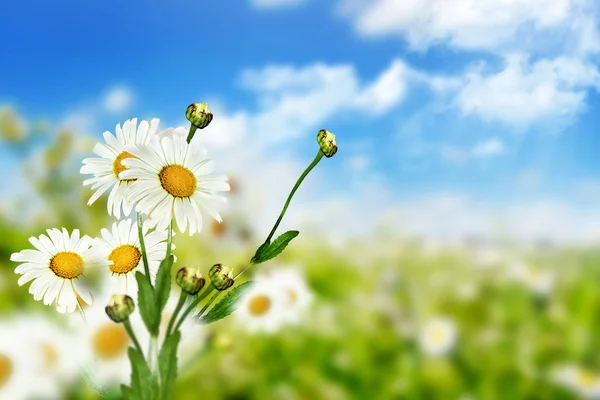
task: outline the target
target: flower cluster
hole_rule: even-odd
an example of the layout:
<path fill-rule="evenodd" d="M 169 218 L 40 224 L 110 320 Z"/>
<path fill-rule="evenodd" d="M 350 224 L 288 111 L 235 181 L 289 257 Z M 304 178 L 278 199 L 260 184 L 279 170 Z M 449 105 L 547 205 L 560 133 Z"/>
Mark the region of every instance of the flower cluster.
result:
<path fill-rule="evenodd" d="M 182 233 L 193 235 L 202 230 L 205 214 L 221 224 L 218 208 L 225 200 L 221 193 L 231 190 L 226 176 L 213 174 L 216 165 L 207 156 L 207 151 L 190 144 L 197 130 L 206 128 L 214 118 L 206 103 L 194 103 L 187 108 L 186 115 L 191 124 L 189 130 L 182 127 L 158 130 L 159 120 L 143 121 L 132 119 L 116 126 L 114 133 L 104 132 L 104 143 L 97 143 L 93 150 L 98 157 L 84 159 L 80 172 L 92 176 L 82 184 L 91 187 L 93 193 L 87 204 L 92 204 L 108 191 L 107 212 L 118 220 L 108 229 L 102 229 L 96 238 L 80 234 L 80 230 L 48 229 L 47 233 L 28 239 L 34 248 L 12 254 L 11 260 L 19 263 L 14 272 L 20 275 L 19 286 L 31 282 L 29 290 L 35 300 L 43 300 L 45 305 L 55 305 L 59 313 L 69 313 L 77 309 L 85 316 L 84 308 L 94 303 L 93 309 L 99 309 L 96 296 L 103 300 L 105 314 L 113 321 L 106 332 L 113 338 L 122 337 L 120 349 L 129 347 L 128 354 L 131 367 L 131 386 L 121 386 L 125 398 L 168 397 L 177 371 L 177 349 L 181 340 L 181 327 L 188 316 L 205 325 L 230 315 L 239 301 L 244 304 L 242 309 L 256 316 L 270 315 L 283 303 L 291 309 L 304 307 L 303 288 L 287 284 L 284 278 L 277 291 L 265 290 L 267 280 L 260 279 L 235 286 L 236 280 L 246 269 L 276 257 L 298 235 L 299 231 L 289 231 L 272 240 L 294 194 L 304 179 L 323 157 L 332 157 L 337 151 L 335 135 L 323 129 L 316 134 L 319 149 L 315 158 L 295 184 L 278 219 L 267 238 L 244 268 L 235 275 L 233 269 L 220 263 L 214 264 L 208 271 L 206 280 L 198 267 L 179 267 L 175 280 L 181 289 L 179 301 L 173 310 L 169 310 L 174 247 L 172 243 L 174 226 Z M 92 296 L 90 276 L 102 275 L 112 282 L 111 290 Z M 146 327 L 146 335 L 136 335 L 135 330 Z M 148 346 L 140 344 L 138 336 L 149 340 Z M 168 367 L 157 368 L 159 356 Z M 287 300 L 283 302 L 272 302 L 283 294 Z M 210 308 L 222 293 L 227 294 Z M 204 300 L 205 304 L 198 313 L 197 307 Z M 159 337 L 163 339 L 161 346 L 157 348 Z M 170 315 L 165 322 L 163 312 Z M 140 318 L 133 313 L 138 309 Z"/>

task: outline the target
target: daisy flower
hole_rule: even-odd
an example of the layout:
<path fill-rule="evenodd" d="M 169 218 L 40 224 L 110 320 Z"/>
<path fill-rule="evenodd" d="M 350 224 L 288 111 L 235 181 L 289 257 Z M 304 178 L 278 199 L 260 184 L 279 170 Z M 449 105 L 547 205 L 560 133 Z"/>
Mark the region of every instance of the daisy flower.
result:
<path fill-rule="evenodd" d="M 111 188 L 107 205 L 109 215 L 120 218 L 122 206 L 124 216 L 128 216 L 133 208 L 133 203 L 128 201 L 127 190 L 129 186 L 133 181 L 129 179 L 120 179 L 118 174 L 128 168 L 121 163 L 125 159 L 135 157 L 123 149 L 128 145 L 149 144 L 154 139 L 159 123 L 159 119 L 152 119 L 149 124 L 145 119 L 137 127 L 137 118 L 124 122 L 122 129 L 119 123 L 115 128 L 116 138 L 110 131 L 105 131 L 103 135 L 106 143 L 97 143 L 93 150 L 100 158 L 87 158 L 83 160 L 83 165 L 79 171 L 83 174 L 94 174 L 93 178 L 84 181 L 83 186 L 91 185 L 91 189 L 95 191 L 89 200 L 88 205 L 92 204 L 104 193 Z"/>
<path fill-rule="evenodd" d="M 137 282 L 134 275 L 136 271 L 144 272 L 141 247 L 139 240 L 137 223 L 129 218 L 122 221 L 113 223 L 111 232 L 107 229 L 101 229 L 102 238 L 97 238 L 93 246 L 108 260 L 108 268 L 111 274 L 114 293 L 127 294 L 136 299 L 137 295 Z M 154 231 L 148 234 L 148 229 L 146 225 L 143 229 L 145 247 L 149 265 L 150 277 L 154 280 L 160 264 L 166 255 L 167 245 L 167 231 Z"/>
<path fill-rule="evenodd" d="M 229 187 L 226 176 L 216 175 L 209 175 L 215 168 L 214 163 L 206 157 L 205 149 L 199 151 L 189 145 L 182 136 L 170 135 L 157 140 L 156 146 L 141 145 L 126 148 L 134 157 L 125 159 L 122 164 L 128 168 L 119 174 L 120 179 L 134 180 L 130 187 L 130 200 L 137 203 L 136 210 L 148 215 L 147 221 L 150 226 L 156 226 L 158 230 L 166 230 L 174 215 L 179 231 L 185 232 L 188 227 L 190 236 L 202 229 L 202 219 L 201 210 L 205 211 L 221 223 L 221 217 L 210 204 L 214 201 L 225 201 L 215 192 L 228 191 Z"/>
<path fill-rule="evenodd" d="M 239 305 L 234 315 L 240 325 L 249 332 L 253 332 L 262 331 L 271 333 L 276 331 L 286 324 L 288 320 L 286 304 L 289 299 L 284 291 L 269 280 L 257 280 L 252 285 L 244 294 L 239 301 Z"/>
<path fill-rule="evenodd" d="M 421 332 L 419 340 L 421 347 L 425 353 L 434 356 L 441 356 L 446 354 L 451 351 L 455 344 L 457 334 L 455 325 L 451 320 L 444 318 L 436 318 L 426 323 Z"/>
<path fill-rule="evenodd" d="M 256 281 L 268 281 L 268 284 L 279 288 L 283 291 L 284 299 L 284 305 L 286 309 L 285 317 L 288 322 L 292 324 L 298 324 L 301 320 L 312 300 L 313 296 L 305 281 L 302 273 L 299 268 L 292 268 L 282 269 L 280 268 L 261 275 L 254 276 Z"/>
<path fill-rule="evenodd" d="M 583 398 L 590 399 L 595 399 L 600 398 L 600 375 L 586 368 L 571 364 L 567 364 L 556 368 L 551 373 L 551 378 L 558 384 L 570 389 Z"/>
<path fill-rule="evenodd" d="M 93 301 L 85 283 L 85 273 L 87 269 L 99 268 L 106 265 L 107 261 L 100 256 L 91 246 L 93 239 L 86 235 L 80 238 L 80 232 L 76 228 L 70 236 L 66 229 L 62 227 L 62 231 L 55 229 L 47 229 L 48 236 L 43 234 L 38 238 L 32 237 L 28 240 L 37 250 L 26 249 L 11 255 L 11 261 L 20 262 L 19 266 L 15 268 L 15 273 L 22 275 L 17 282 L 20 286 L 33 280 L 29 290 L 36 302 L 43 299 L 44 305 L 50 305 L 56 301 L 57 310 L 61 313 L 73 312 L 78 304 L 78 296 L 89 305 Z"/>

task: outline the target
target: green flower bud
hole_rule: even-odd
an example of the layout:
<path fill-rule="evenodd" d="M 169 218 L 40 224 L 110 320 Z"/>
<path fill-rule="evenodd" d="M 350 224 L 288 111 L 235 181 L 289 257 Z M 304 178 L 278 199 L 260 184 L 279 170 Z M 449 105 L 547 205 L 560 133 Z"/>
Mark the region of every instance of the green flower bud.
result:
<path fill-rule="evenodd" d="M 229 288 L 233 285 L 234 281 L 233 276 L 232 278 L 233 273 L 232 269 L 221 264 L 216 264 L 209 270 L 209 275 L 212 284 L 216 289 L 221 291 Z"/>
<path fill-rule="evenodd" d="M 186 118 L 190 121 L 192 125 L 199 129 L 203 129 L 209 125 L 213 118 L 213 114 L 209 110 L 207 103 L 203 102 L 204 103 L 194 103 L 188 106 L 186 113 Z"/>
<path fill-rule="evenodd" d="M 323 129 L 318 132 L 317 137 L 317 141 L 324 155 L 329 158 L 333 156 L 337 151 L 337 147 L 335 138 L 335 134 Z"/>
<path fill-rule="evenodd" d="M 108 304 L 105 308 L 106 313 L 110 319 L 117 323 L 123 322 L 125 320 L 132 314 L 135 308 L 134 302 L 132 298 L 126 295 L 116 295 L 116 294 L 111 297 Z"/>
<path fill-rule="evenodd" d="M 195 267 L 183 267 L 177 272 L 176 277 L 176 281 L 183 291 L 191 295 L 195 295 L 204 287 L 205 283 L 205 278 L 201 274 L 199 268 Z"/>

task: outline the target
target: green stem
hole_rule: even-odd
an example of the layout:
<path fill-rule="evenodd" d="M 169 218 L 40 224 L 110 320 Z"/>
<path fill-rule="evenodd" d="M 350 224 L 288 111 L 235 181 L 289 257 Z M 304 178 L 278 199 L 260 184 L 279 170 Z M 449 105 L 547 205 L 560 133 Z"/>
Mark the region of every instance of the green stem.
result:
<path fill-rule="evenodd" d="M 221 293 L 219 290 L 217 293 L 215 293 L 207 303 L 201 310 L 198 315 L 198 317 L 201 317 L 208 308 Z"/>
<path fill-rule="evenodd" d="M 189 133 L 186 140 L 188 144 L 189 144 L 192 139 L 194 135 L 196 130 L 197 130 L 197 127 L 192 124 L 191 124 L 190 128 Z"/>
<path fill-rule="evenodd" d="M 131 339 L 135 347 L 139 352 L 139 353 L 143 355 L 143 352 L 131 325 L 129 318 L 128 318 L 123 321 L 123 324 Z"/>
<path fill-rule="evenodd" d="M 143 261 L 145 274 L 147 277 L 152 287 L 147 255 L 145 247 L 143 231 L 143 225 L 141 212 L 137 214 L 138 229 L 138 233 Z"/>
<path fill-rule="evenodd" d="M 283 209 L 280 214 L 273 228 L 264 243 L 268 243 L 271 239 L 284 216 L 290 203 L 293 196 L 299 187 L 302 182 L 311 170 L 316 166 L 323 156 L 323 152 L 319 148 L 318 154 L 309 166 L 305 170 L 299 178 L 296 183 L 289 195 Z"/>
<path fill-rule="evenodd" d="M 156 375 L 157 353 L 157 337 L 151 334 L 148 352 L 148 364 L 152 375 Z"/>
<path fill-rule="evenodd" d="M 207 295 L 211 293 L 215 288 L 211 283 L 204 291 L 201 295 L 200 295 L 193 301 L 191 303 L 182 315 L 180 319 L 176 325 L 174 332 L 178 330 L 182 324 L 185 319 L 202 300 L 207 297 Z"/>
<path fill-rule="evenodd" d="M 250 261 L 239 273 L 235 275 L 234 280 L 235 280 L 241 275 L 249 268 L 254 265 L 254 262 Z"/>
<path fill-rule="evenodd" d="M 175 309 L 173 314 L 170 319 L 166 332 L 166 336 L 169 336 L 170 334 L 176 319 L 184 304 L 188 296 L 187 292 L 181 291 L 179 301 Z"/>

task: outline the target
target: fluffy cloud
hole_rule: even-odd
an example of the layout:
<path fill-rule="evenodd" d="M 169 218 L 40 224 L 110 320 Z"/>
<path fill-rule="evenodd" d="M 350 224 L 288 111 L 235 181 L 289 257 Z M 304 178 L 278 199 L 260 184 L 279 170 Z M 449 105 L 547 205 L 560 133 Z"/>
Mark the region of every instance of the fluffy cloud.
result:
<path fill-rule="evenodd" d="M 427 1 L 412 0 L 343 0 L 340 5 L 341 13 L 352 20 L 357 31 L 364 36 L 374 37 L 390 35 L 402 36 L 412 48 L 422 49 L 437 44 L 448 44 L 453 47 L 470 50 L 498 50 L 540 46 L 552 36 L 570 48 L 580 52 L 597 51 L 599 42 L 597 25 L 594 17 L 595 5 L 592 0 L 434 0 Z"/>
<path fill-rule="evenodd" d="M 319 63 L 300 68 L 289 66 L 270 66 L 257 70 L 245 70 L 241 77 L 241 84 L 247 89 L 256 93 L 261 110 L 251 122 L 256 132 L 264 133 L 274 140 L 298 136 L 310 129 L 318 128 L 320 124 L 335 115 L 344 112 L 357 113 L 362 116 L 379 116 L 389 111 L 404 99 L 408 83 L 413 71 L 400 60 L 395 60 L 374 81 L 366 83 L 361 82 L 353 66 L 349 65 L 340 65 L 332 66 Z"/>
<path fill-rule="evenodd" d="M 589 63 L 580 60 L 561 57 L 549 60 L 544 59 L 531 63 L 524 55 L 515 55 L 507 57 L 504 68 L 499 72 L 487 74 L 480 68 L 469 72 L 455 99 L 456 104 L 464 114 L 475 114 L 484 118 L 520 128 L 525 128 L 541 121 L 568 121 L 582 110 L 585 104 L 586 92 L 591 87 L 598 89 L 600 85 L 600 75 L 596 67 Z"/>
<path fill-rule="evenodd" d="M 115 113 L 119 113 L 127 110 L 131 105 L 133 101 L 133 94 L 127 89 L 122 87 L 118 87 L 110 90 L 105 96 L 102 102 L 104 107 L 108 112 Z"/>

